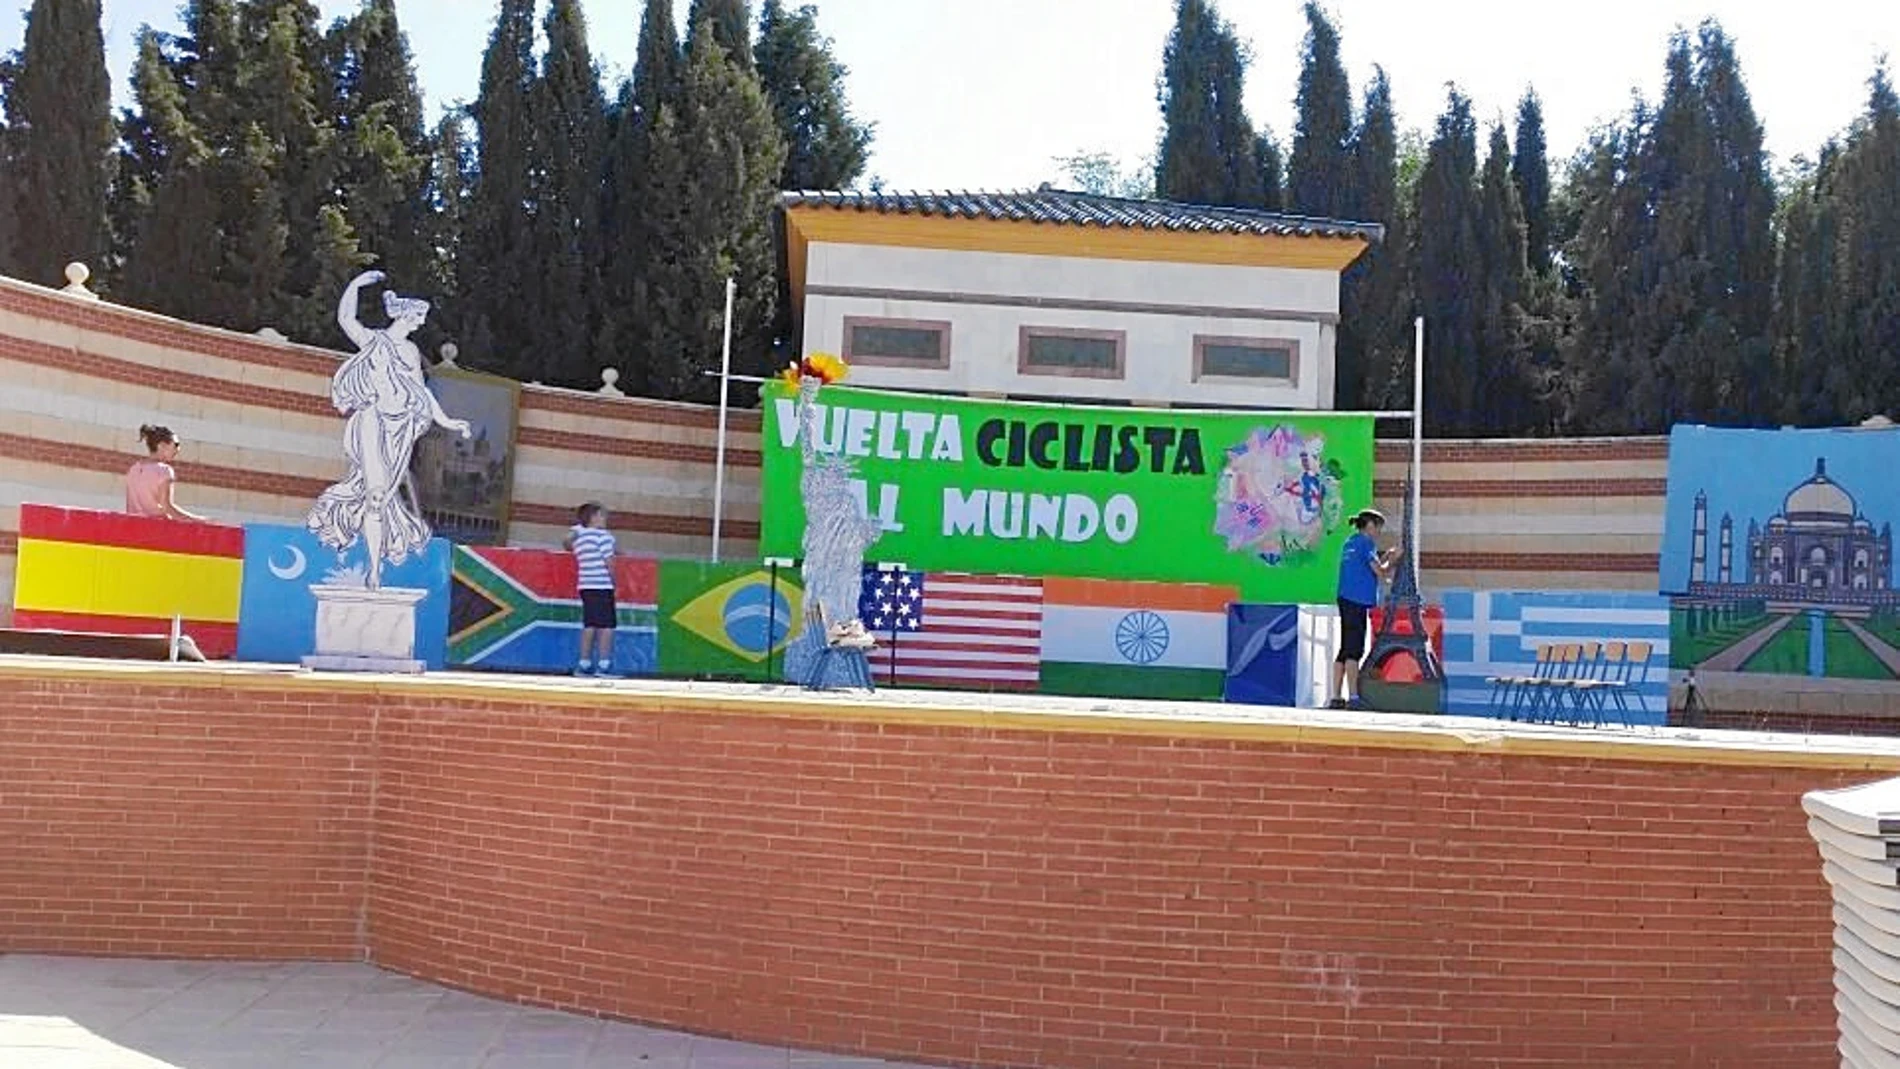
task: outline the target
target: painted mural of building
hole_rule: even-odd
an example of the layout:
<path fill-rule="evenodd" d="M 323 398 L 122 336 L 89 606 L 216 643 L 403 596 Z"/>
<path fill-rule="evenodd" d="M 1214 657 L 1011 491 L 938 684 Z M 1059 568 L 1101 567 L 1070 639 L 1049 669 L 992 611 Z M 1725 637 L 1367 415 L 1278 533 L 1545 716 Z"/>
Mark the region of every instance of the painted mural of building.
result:
<path fill-rule="evenodd" d="M 1383 236 L 1377 225 L 1295 217 L 1254 210 L 1119 199 L 1047 188 L 1012 194 L 793 193 L 783 197 L 786 276 L 804 350 L 840 353 L 851 364 L 854 385 L 997 398 L 1093 401 L 1120 404 L 1325 410 L 1333 407 L 1341 272 Z"/>
<path fill-rule="evenodd" d="M 1714 579 L 1709 576 L 1709 523 L 1707 494 L 1699 491 L 1695 497 L 1690 569 L 1690 594 L 1698 596 L 1722 595 L 1853 609 L 1900 607 L 1892 582 L 1892 523 L 1883 521 L 1878 528 L 1860 509 L 1852 493 L 1828 476 L 1825 457 L 1816 459 L 1814 475 L 1789 490 L 1780 511 L 1769 517 L 1749 519 L 1745 547 L 1735 545 L 1733 516 L 1725 513 L 1718 521 Z M 1738 571 L 1736 554 L 1739 547 L 1743 555 Z"/>

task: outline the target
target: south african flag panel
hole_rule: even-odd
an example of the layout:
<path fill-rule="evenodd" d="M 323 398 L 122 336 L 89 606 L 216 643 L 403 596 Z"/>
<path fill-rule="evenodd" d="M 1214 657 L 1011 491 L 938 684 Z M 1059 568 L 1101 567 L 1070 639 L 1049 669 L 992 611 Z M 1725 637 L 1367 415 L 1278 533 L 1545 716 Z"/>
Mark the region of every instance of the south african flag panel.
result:
<path fill-rule="evenodd" d="M 569 672 L 577 661 L 581 617 L 575 560 L 571 553 L 543 550 L 456 546 L 453 563 L 450 611 L 449 663 L 456 667 L 515 672 Z M 617 557 L 614 563 L 619 626 L 614 647 L 613 672 L 622 675 L 645 675 L 657 672 L 657 613 L 658 563 L 649 559 Z"/>

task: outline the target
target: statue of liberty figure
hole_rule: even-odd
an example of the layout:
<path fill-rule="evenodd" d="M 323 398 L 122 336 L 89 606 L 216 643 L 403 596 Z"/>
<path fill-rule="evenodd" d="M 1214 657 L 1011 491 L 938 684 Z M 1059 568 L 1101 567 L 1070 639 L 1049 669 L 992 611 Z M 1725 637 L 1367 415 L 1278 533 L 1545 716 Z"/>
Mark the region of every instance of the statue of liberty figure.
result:
<path fill-rule="evenodd" d="M 818 451 L 816 396 L 821 385 L 831 376 L 842 377 L 842 364 L 823 356 L 804 361 L 807 366 L 823 374 L 805 373 L 798 378 L 798 433 L 803 463 L 800 492 L 806 518 L 802 572 L 807 614 L 805 634 L 787 650 L 787 676 L 804 680 L 815 658 L 828 646 L 864 649 L 874 645 L 874 639 L 866 632 L 859 616 L 865 551 L 882 535 L 882 523 L 870 516 L 852 487 L 852 464 L 844 457 Z"/>
<path fill-rule="evenodd" d="M 322 492 L 308 516 L 306 527 L 340 555 L 361 538 L 369 553 L 367 587 L 380 590 L 383 562 L 399 564 L 425 547 L 432 533 L 417 511 L 407 476 L 415 443 L 435 425 L 468 439 L 470 424 L 446 415 L 424 380 L 420 351 L 408 337 L 427 319 L 429 302 L 384 291 L 383 302 L 391 324 L 380 330 L 367 329 L 357 319 L 359 293 L 364 286 L 383 282 L 385 274 L 369 270 L 351 281 L 338 304 L 337 323 L 359 350 L 340 365 L 331 382 L 331 398 L 338 411 L 348 417 L 344 437 L 347 477 Z"/>

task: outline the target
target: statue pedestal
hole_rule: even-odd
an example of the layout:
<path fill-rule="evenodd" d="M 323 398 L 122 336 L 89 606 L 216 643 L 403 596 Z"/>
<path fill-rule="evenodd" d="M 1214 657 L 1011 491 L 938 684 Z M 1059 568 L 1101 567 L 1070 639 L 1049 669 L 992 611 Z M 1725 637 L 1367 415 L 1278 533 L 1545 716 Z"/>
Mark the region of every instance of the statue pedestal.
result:
<path fill-rule="evenodd" d="M 363 587 L 318 584 L 309 588 L 316 600 L 316 653 L 303 658 L 303 665 L 314 670 L 418 674 L 426 670 L 423 662 L 415 658 L 416 606 L 429 592 L 419 589 L 397 588 L 370 589 Z"/>

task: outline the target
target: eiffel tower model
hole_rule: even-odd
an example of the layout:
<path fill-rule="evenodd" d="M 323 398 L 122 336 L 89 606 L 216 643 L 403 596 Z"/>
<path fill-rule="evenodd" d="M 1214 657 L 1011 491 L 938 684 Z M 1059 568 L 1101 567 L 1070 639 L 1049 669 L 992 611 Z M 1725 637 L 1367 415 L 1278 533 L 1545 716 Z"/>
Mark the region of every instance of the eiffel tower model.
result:
<path fill-rule="evenodd" d="M 1397 712 L 1441 712 L 1445 680 L 1438 656 L 1430 647 L 1422 611 L 1424 602 L 1419 590 L 1417 564 L 1409 550 L 1414 516 L 1409 480 L 1405 488 L 1400 537 L 1406 551 L 1401 557 L 1384 601 L 1381 625 L 1361 670 L 1362 694 L 1373 709 Z M 1420 680 L 1412 683 L 1387 682 L 1381 677 L 1385 664 L 1399 654 L 1409 654 L 1419 669 Z M 1408 627 L 1400 629 L 1401 613 Z"/>

